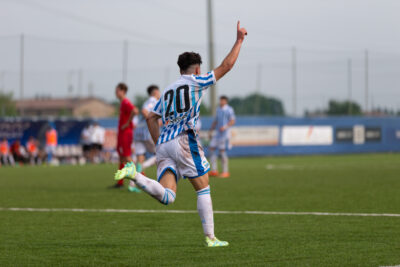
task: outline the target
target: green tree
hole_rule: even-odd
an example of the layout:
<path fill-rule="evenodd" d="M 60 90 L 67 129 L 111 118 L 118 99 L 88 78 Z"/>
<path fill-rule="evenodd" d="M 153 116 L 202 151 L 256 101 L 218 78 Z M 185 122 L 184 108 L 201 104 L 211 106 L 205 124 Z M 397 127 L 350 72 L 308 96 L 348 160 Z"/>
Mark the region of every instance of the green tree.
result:
<path fill-rule="evenodd" d="M 232 98 L 229 102 L 234 109 L 236 114 L 241 115 L 262 115 L 283 116 L 285 113 L 284 108 L 282 102 L 278 99 L 265 96 L 261 94 L 252 94 L 243 98 L 237 97 Z"/>
<path fill-rule="evenodd" d="M 119 115 L 120 102 L 118 101 L 112 101 L 111 104 L 114 108 L 114 114 L 112 115 L 117 116 Z"/>
<path fill-rule="evenodd" d="M 17 116 L 17 111 L 15 102 L 13 99 L 12 93 L 7 94 L 3 93 L 0 93 L 0 114 L 2 117 L 7 116 Z"/>
<path fill-rule="evenodd" d="M 71 110 L 65 109 L 67 108 L 63 108 L 59 110 L 58 115 L 60 117 L 71 117 L 72 115 L 72 114 Z M 83 115 L 85 117 L 89 117 L 89 115 L 86 111 Z"/>
<path fill-rule="evenodd" d="M 204 116 L 208 116 L 211 115 L 211 111 L 208 106 L 202 103 L 200 106 L 200 114 Z"/>
<path fill-rule="evenodd" d="M 328 109 L 326 112 L 327 115 L 331 116 L 352 115 L 362 115 L 362 111 L 360 105 L 355 102 L 344 101 L 340 101 L 330 100 L 328 105 Z"/>
<path fill-rule="evenodd" d="M 145 101 L 147 100 L 148 96 L 140 95 L 136 95 L 134 98 L 134 105 L 139 109 L 141 109 Z"/>

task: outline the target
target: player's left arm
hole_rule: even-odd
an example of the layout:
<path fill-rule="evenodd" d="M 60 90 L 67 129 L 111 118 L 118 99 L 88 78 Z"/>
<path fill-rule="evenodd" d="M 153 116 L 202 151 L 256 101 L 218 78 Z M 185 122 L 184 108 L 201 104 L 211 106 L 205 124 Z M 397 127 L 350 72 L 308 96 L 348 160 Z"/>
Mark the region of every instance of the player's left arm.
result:
<path fill-rule="evenodd" d="M 230 127 L 234 125 L 236 121 L 235 115 L 233 110 L 232 109 L 229 116 L 229 120 L 228 123 L 220 128 L 221 133 L 222 132 L 226 130 Z"/>
<path fill-rule="evenodd" d="M 160 133 L 160 128 L 159 121 L 161 117 L 161 116 L 153 112 L 150 112 L 147 117 L 146 120 L 148 128 L 148 129 L 153 140 L 154 144 L 158 144 L 157 143 Z"/>
<path fill-rule="evenodd" d="M 230 127 L 234 125 L 236 121 L 235 120 L 234 118 L 230 120 L 226 125 L 222 126 L 219 130 L 222 132 L 226 130 Z"/>

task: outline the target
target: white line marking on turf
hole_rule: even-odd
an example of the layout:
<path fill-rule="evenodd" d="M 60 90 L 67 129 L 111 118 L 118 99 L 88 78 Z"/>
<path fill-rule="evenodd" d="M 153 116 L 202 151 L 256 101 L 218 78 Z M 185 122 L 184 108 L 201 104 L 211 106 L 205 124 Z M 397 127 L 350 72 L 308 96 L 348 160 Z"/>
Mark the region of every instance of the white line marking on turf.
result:
<path fill-rule="evenodd" d="M 22 208 L 10 207 L 8 208 L 0 207 L 0 211 L 17 211 L 40 212 L 84 212 L 107 213 L 197 213 L 197 210 L 152 210 L 130 209 L 91 209 L 69 208 Z M 400 214 L 380 213 L 345 213 L 323 212 L 291 212 L 269 211 L 214 211 L 215 214 L 244 214 L 267 215 L 303 215 L 326 216 L 345 216 L 368 217 L 400 217 Z"/>
<path fill-rule="evenodd" d="M 281 170 L 291 170 L 295 169 L 295 166 L 294 165 L 280 164 L 282 165 L 268 164 L 265 166 L 267 170 L 276 170 L 274 169 Z"/>

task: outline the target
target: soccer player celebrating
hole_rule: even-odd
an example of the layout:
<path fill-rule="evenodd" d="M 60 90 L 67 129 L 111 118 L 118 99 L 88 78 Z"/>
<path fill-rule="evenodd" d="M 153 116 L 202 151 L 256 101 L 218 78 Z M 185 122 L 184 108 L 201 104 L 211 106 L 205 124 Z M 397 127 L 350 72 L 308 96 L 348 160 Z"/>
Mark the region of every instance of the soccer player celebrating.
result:
<path fill-rule="evenodd" d="M 204 155 L 203 149 L 199 142 L 195 129 L 199 114 L 201 101 L 208 87 L 214 84 L 232 69 L 238 57 L 242 44 L 247 33 L 245 29 L 240 27 L 240 22 L 237 22 L 237 38 L 233 47 L 220 66 L 204 75 L 200 75 L 200 65 L 202 61 L 199 54 L 192 52 L 186 52 L 180 55 L 178 60 L 181 76 L 177 81 L 165 89 L 152 112 L 148 115 L 147 122 L 150 133 L 157 146 L 156 156 L 158 181 L 148 178 L 136 171 L 135 165 L 130 162 L 121 170 L 116 173 L 115 180 L 125 179 L 131 179 L 147 193 L 165 205 L 175 202 L 178 178 L 188 178 L 197 193 L 197 207 L 203 227 L 207 246 L 212 247 L 227 246 L 228 242 L 218 240 L 214 234 L 213 210 L 210 192 L 208 172 L 210 168 L 209 164 Z M 160 134 L 158 121 L 161 117 L 163 124 Z"/>
<path fill-rule="evenodd" d="M 137 162 L 136 166 L 138 172 L 142 172 L 144 168 L 146 168 L 153 164 L 157 163 L 156 162 L 155 156 L 148 159 L 146 165 L 144 166 L 146 152 L 154 154 L 156 150 L 155 145 L 152 139 L 147 126 L 146 120 L 149 114 L 153 109 L 157 103 L 160 98 L 160 91 L 157 85 L 150 85 L 147 90 L 149 97 L 145 102 L 142 107 L 141 112 L 141 117 L 139 121 L 138 125 L 135 129 L 135 151 L 137 158 Z M 133 192 L 139 192 L 139 189 L 132 182 L 129 187 L 129 190 Z"/>
<path fill-rule="evenodd" d="M 217 156 L 214 150 L 218 149 L 221 158 L 222 168 L 222 172 L 219 177 L 223 178 L 227 178 L 230 176 L 228 168 L 228 157 L 226 152 L 230 147 L 230 127 L 234 125 L 235 121 L 235 116 L 234 111 L 232 107 L 228 105 L 228 96 L 220 96 L 220 103 L 218 108 L 217 113 L 210 130 L 210 136 L 212 136 L 209 149 L 210 149 L 211 169 L 210 176 L 218 176 Z M 213 137 L 212 134 L 213 130 L 217 128 L 217 132 Z"/>
<path fill-rule="evenodd" d="M 132 160 L 131 156 L 132 152 L 131 146 L 133 139 L 133 130 L 134 126 L 132 122 L 133 117 L 138 114 L 138 110 L 129 100 L 126 96 L 128 89 L 127 85 L 123 83 L 119 83 L 116 87 L 115 92 L 116 96 L 119 100 L 121 102 L 120 106 L 120 110 L 118 128 L 117 146 L 117 150 L 119 157 L 120 164 L 119 165 L 119 169 L 123 168 L 127 162 L 131 162 Z M 115 185 L 109 188 L 123 188 L 123 180 L 119 180 Z"/>

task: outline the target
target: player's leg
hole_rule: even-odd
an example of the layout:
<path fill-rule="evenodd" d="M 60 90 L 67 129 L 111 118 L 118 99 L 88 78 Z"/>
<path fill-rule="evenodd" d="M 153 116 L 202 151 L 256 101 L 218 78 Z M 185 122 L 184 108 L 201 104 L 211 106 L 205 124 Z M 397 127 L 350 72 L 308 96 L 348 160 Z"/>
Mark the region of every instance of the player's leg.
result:
<path fill-rule="evenodd" d="M 131 192 L 138 193 L 142 192 L 141 191 L 137 186 L 134 180 L 130 180 L 129 183 L 128 190 Z M 126 162 L 124 165 L 129 162 L 133 162 L 133 159 L 130 157 L 128 157 Z M 136 157 L 137 161 L 139 157 L 137 155 Z"/>
<path fill-rule="evenodd" d="M 119 170 L 120 170 L 128 163 L 133 162 L 132 158 L 129 156 L 121 156 L 120 159 L 120 166 Z M 137 188 L 135 182 L 131 180 L 129 183 L 129 188 L 128 186 L 129 191 L 134 192 L 140 193 L 140 189 Z M 120 180 L 116 183 L 119 185 L 123 186 L 123 181 Z"/>
<path fill-rule="evenodd" d="M 135 181 L 135 182 L 143 191 L 147 193 L 151 196 L 156 199 L 161 203 L 166 205 L 171 204 L 175 201 L 176 195 L 176 177 L 174 173 L 169 169 L 166 170 L 161 177 L 159 182 L 147 177 L 142 174 L 137 172 L 133 163 L 128 163 L 124 168 L 116 173 L 115 179 L 122 179 L 127 178 Z"/>
<path fill-rule="evenodd" d="M 133 139 L 133 133 L 128 131 L 129 132 L 123 132 L 118 134 L 117 145 L 117 151 L 119 155 L 119 170 L 123 169 L 126 164 L 127 163 L 132 161 L 131 157 L 132 153 L 132 147 L 131 147 Z M 124 183 L 123 179 L 118 181 L 114 187 L 117 188 L 122 188 L 124 184 Z"/>
<path fill-rule="evenodd" d="M 188 131 L 186 135 L 178 137 L 181 153 L 178 153 L 179 166 L 181 167 L 178 170 L 183 176 L 189 178 L 190 181 L 197 193 L 197 208 L 202 224 L 204 233 L 206 237 L 206 242 L 208 247 L 223 246 L 227 246 L 229 242 L 219 241 L 214 234 L 214 228 L 213 209 L 210 191 L 208 173 L 210 169 L 210 165 L 205 157 L 203 149 L 197 137 L 193 131 Z"/>
<path fill-rule="evenodd" d="M 125 178 L 134 180 L 137 185 L 144 191 L 162 203 L 166 205 L 170 204 L 174 202 L 176 197 L 176 187 L 178 175 L 176 171 L 176 165 L 173 159 L 169 157 L 169 151 L 174 148 L 174 140 L 160 145 L 157 152 L 157 167 L 158 181 L 149 178 L 142 174 L 137 172 L 134 163 L 129 163 L 121 170 L 116 173 L 115 179 L 123 179 Z"/>
<path fill-rule="evenodd" d="M 210 238 L 215 239 L 214 232 L 213 211 L 211 198 L 210 191 L 208 174 L 189 180 L 197 193 L 197 207 L 203 227 L 204 234 Z"/>
<path fill-rule="evenodd" d="M 118 170 L 120 170 L 124 168 L 125 164 L 129 162 L 128 159 L 128 157 L 126 157 L 120 154 L 119 157 L 119 166 Z M 117 188 L 122 188 L 124 184 L 123 180 L 119 180 L 114 187 Z"/>
<path fill-rule="evenodd" d="M 229 173 L 228 158 L 227 153 L 225 149 L 220 149 L 221 162 L 222 168 L 222 173 L 220 175 L 221 178 L 227 178 L 231 175 Z"/>
<path fill-rule="evenodd" d="M 207 172 L 205 175 L 192 179 L 190 181 L 197 193 L 197 209 L 202 223 L 204 235 L 206 236 L 206 242 L 207 246 L 211 247 L 224 246 L 228 246 L 229 243 L 225 241 L 221 241 L 216 238 L 214 232 L 214 226 L 213 209 L 211 196 L 210 192 L 209 179 Z"/>
<path fill-rule="evenodd" d="M 159 182 L 156 181 L 145 176 L 140 173 L 137 174 L 135 180 L 136 184 L 140 186 L 141 189 L 147 193 L 157 200 L 161 203 L 167 205 L 172 204 L 175 200 L 176 196 L 177 184 L 175 175 L 172 171 L 168 169 L 160 178 Z"/>

